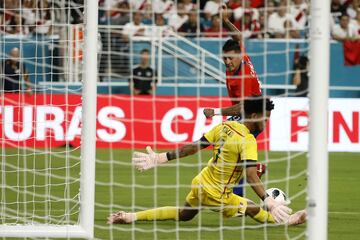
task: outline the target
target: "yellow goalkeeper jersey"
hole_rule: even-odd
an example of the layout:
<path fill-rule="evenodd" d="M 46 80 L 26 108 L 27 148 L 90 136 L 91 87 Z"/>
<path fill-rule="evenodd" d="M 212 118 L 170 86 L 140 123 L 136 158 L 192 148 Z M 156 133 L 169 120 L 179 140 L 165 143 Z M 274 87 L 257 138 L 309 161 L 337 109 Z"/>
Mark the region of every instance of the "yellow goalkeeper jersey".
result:
<path fill-rule="evenodd" d="M 245 167 L 244 164 L 244 160 L 258 161 L 257 144 L 256 140 L 245 125 L 235 121 L 227 121 L 218 125 L 203 136 L 213 145 L 213 157 L 208 161 L 208 165 L 201 171 L 197 177 L 199 179 L 204 190 L 215 197 L 221 197 L 221 195 L 231 192 L 234 185 L 236 185 L 243 176 Z M 250 164 L 247 161 L 246 164 Z"/>

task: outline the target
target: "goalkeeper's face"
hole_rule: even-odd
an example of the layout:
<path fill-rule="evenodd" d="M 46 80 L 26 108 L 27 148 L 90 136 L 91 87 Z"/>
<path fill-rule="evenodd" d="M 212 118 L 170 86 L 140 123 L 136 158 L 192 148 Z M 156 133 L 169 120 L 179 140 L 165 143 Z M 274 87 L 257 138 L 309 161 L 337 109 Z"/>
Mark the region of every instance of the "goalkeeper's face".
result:
<path fill-rule="evenodd" d="M 254 126 L 254 132 L 252 133 L 256 134 L 256 136 L 262 132 L 265 129 L 268 119 L 270 119 L 270 117 L 271 111 L 266 111 L 266 116 L 260 113 L 258 114 L 254 114 L 257 116 L 253 118 L 257 119 L 256 120 Z"/>
<path fill-rule="evenodd" d="M 239 52 L 232 50 L 231 51 L 227 51 L 223 52 L 223 60 L 226 67 L 227 71 L 233 72 L 237 70 L 239 68 L 241 61 L 241 56 L 240 52 Z"/>

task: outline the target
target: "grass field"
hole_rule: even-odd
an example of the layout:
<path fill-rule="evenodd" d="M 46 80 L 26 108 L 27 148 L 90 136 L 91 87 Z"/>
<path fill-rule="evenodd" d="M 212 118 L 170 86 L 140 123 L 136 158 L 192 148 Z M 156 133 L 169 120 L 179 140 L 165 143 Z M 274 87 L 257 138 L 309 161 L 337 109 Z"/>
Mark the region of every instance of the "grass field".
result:
<path fill-rule="evenodd" d="M 212 152 L 204 151 L 199 155 L 180 160 L 183 165 L 179 166 L 176 162 L 142 173 L 138 173 L 130 166 L 131 152 L 127 150 L 113 150 L 99 149 L 97 153 L 96 186 L 96 197 L 95 234 L 98 239 L 205 239 L 262 239 L 277 240 L 293 238 L 305 239 L 306 225 L 294 227 L 265 227 L 256 223 L 251 219 L 240 218 L 224 219 L 217 213 L 205 210 L 192 220 L 188 222 L 177 223 L 173 222 L 141 222 L 131 225 L 122 225 L 110 226 L 106 225 L 106 217 L 112 212 L 120 209 L 127 210 L 137 210 L 151 208 L 155 206 L 168 206 L 177 205 L 182 206 L 192 179 L 206 162 Z M 60 222 L 74 222 L 77 218 L 77 206 L 76 202 L 78 189 L 77 179 L 79 168 L 77 160 L 67 161 L 69 168 L 64 168 L 64 149 L 58 149 L 56 156 L 37 153 L 23 158 L 31 152 L 20 152 L 13 149 L 8 149 L 2 154 L 8 156 L 2 160 L 1 169 L 2 176 L 0 182 L 11 187 L 1 189 L 1 218 L 3 223 L 18 223 L 36 221 L 53 223 Z M 352 153 L 330 153 L 329 216 L 329 239 L 338 240 L 359 240 L 360 228 L 358 222 L 360 215 L 360 195 L 358 185 L 360 181 L 360 154 Z M 306 189 L 306 158 L 305 154 L 271 152 L 267 157 L 272 160 L 268 166 L 268 174 L 263 180 L 269 180 L 269 188 L 274 186 L 287 190 L 292 200 L 291 206 L 295 211 L 305 207 L 305 193 L 301 193 Z M 35 169 L 35 171 L 17 171 L 16 166 Z M 65 175 L 69 176 L 70 188 L 63 184 Z M 64 207 L 73 207 L 73 211 L 66 215 L 63 211 Z M 248 187 L 248 198 L 257 199 Z M 80 152 L 75 150 L 69 156 L 78 156 Z M 51 217 L 44 215 L 44 210 L 51 213 Z M 297 176 L 288 181 L 284 181 L 289 176 Z M 63 201 L 64 196 L 75 201 Z M 39 216 L 35 219 L 31 217 L 32 213 Z M 263 152 L 259 159 L 264 159 Z M 292 161 L 287 161 L 289 156 Z M 35 191 L 36 195 L 31 193 Z"/>

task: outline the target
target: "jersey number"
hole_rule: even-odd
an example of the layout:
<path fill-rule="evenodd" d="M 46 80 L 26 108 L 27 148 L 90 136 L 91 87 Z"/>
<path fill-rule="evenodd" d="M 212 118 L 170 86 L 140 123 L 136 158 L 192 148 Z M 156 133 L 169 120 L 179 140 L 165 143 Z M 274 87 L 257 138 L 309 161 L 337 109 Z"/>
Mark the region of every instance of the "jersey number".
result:
<path fill-rule="evenodd" d="M 221 153 L 222 148 L 225 142 L 225 141 L 222 137 L 220 140 L 220 144 L 217 152 L 214 158 L 213 164 L 216 165 Z"/>

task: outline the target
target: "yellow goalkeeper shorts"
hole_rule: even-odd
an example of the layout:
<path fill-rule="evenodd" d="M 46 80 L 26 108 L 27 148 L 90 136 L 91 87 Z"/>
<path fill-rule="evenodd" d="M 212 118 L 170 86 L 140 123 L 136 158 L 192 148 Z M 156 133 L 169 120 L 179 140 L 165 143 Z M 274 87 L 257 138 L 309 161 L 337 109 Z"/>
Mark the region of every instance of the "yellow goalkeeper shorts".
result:
<path fill-rule="evenodd" d="M 199 207 L 203 206 L 209 208 L 213 211 L 222 212 L 223 216 L 227 218 L 240 216 L 244 216 L 247 206 L 247 199 L 239 196 L 231 192 L 227 194 L 221 195 L 221 197 L 212 195 L 205 191 L 202 186 L 201 183 L 196 176 L 192 181 L 192 189 L 188 194 L 186 198 L 186 202 L 192 207 Z"/>

